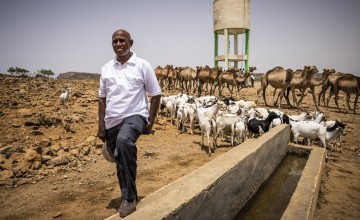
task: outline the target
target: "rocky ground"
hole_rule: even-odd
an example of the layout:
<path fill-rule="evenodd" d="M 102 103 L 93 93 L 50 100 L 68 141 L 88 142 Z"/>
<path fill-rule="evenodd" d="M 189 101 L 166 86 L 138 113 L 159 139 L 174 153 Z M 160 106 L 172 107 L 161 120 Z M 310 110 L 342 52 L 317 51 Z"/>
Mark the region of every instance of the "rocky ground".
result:
<path fill-rule="evenodd" d="M 98 82 L 94 80 L 60 80 L 36 78 L 20 78 L 0 75 L 0 188 L 0 219 L 103 219 L 116 213 L 119 206 L 119 191 L 114 164 L 107 162 L 101 155 L 101 141 L 96 138 L 97 124 L 97 98 Z M 199 133 L 192 135 L 185 133 L 181 134 L 164 115 L 160 115 L 155 126 L 155 135 L 143 136 L 138 140 L 138 191 L 141 198 L 201 166 L 230 149 L 230 143 L 226 141 L 219 144 L 219 148 L 209 158 L 206 152 L 207 148 L 200 148 L 201 137 Z M 328 118 L 334 120 L 338 118 L 346 124 L 347 135 L 343 139 L 342 147 L 337 146 L 337 150 L 329 153 L 323 176 L 317 211 L 315 219 L 360 219 L 360 134 L 360 108 L 357 115 L 345 111 L 345 99 L 342 95 L 340 102 L 343 112 L 339 114 L 332 100 L 330 108 L 320 107 Z M 253 101 L 260 83 L 256 83 L 255 88 L 244 88 L 239 98 Z M 60 106 L 59 95 L 70 87 L 72 87 L 71 102 Z M 302 103 L 306 110 L 313 111 L 314 107 L 310 93 Z M 284 108 L 283 111 L 290 114 L 298 114 L 300 110 Z M 176 94 L 180 91 L 165 91 L 164 95 Z M 268 101 L 272 103 L 270 94 L 273 89 L 268 89 Z M 257 105 L 264 108 L 262 99 Z"/>

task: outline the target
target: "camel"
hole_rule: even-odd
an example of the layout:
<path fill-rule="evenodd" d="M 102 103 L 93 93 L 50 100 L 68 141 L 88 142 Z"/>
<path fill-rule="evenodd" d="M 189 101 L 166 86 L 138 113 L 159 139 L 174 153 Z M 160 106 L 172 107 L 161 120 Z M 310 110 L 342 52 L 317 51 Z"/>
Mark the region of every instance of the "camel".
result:
<path fill-rule="evenodd" d="M 162 67 L 158 65 L 154 70 L 156 77 L 157 78 L 159 83 L 162 81 Z"/>
<path fill-rule="evenodd" d="M 192 84 L 195 79 L 196 79 L 197 75 L 196 71 L 192 68 L 190 67 L 186 67 L 180 71 L 179 76 L 179 77 L 182 82 L 182 89 L 185 89 L 187 94 L 190 95 L 188 94 L 192 93 L 192 89 L 193 85 Z"/>
<path fill-rule="evenodd" d="M 168 90 L 171 90 L 171 87 L 174 87 L 175 88 L 176 81 L 178 78 L 178 76 L 179 72 L 177 68 L 173 68 L 171 65 L 171 69 L 170 67 L 169 72 L 167 76 L 168 84 L 167 86 Z"/>
<path fill-rule="evenodd" d="M 318 96 L 318 103 L 320 107 L 321 101 L 321 96 L 324 103 L 324 106 L 328 107 L 328 105 L 330 98 L 326 104 L 325 98 L 326 92 L 330 86 L 330 90 L 334 91 L 333 90 L 333 87 L 335 83 L 338 78 L 344 75 L 344 73 L 338 72 L 337 72 L 334 74 L 329 75 L 328 79 L 325 81 L 320 92 Z"/>
<path fill-rule="evenodd" d="M 353 113 L 356 114 L 356 106 L 357 104 L 360 91 L 360 77 L 357 77 L 351 74 L 344 74 L 344 75 L 338 78 L 335 82 L 334 86 L 335 102 L 340 113 L 341 111 L 338 104 L 338 95 L 340 90 L 346 93 L 347 97 L 347 101 L 348 109 L 351 110 L 350 103 L 350 97 L 351 93 L 355 93 L 356 96 L 355 96 Z M 333 94 L 330 94 L 330 98 L 331 96 Z"/>
<path fill-rule="evenodd" d="M 255 103 L 257 103 L 260 92 L 262 91 L 262 95 L 266 106 L 268 106 L 265 95 L 267 86 L 270 85 L 274 88 L 277 89 L 281 89 L 280 94 L 279 92 L 280 98 L 280 100 L 283 99 L 282 98 L 285 90 L 288 86 L 291 80 L 293 71 L 290 69 L 285 70 L 285 69 L 279 66 L 276 67 L 266 72 L 261 78 L 261 85 L 259 89 L 257 91 L 257 97 Z M 287 98 L 287 103 L 290 107 L 290 103 L 288 99 Z M 281 107 L 280 106 L 281 101 L 280 102 L 279 105 L 279 109 Z"/>
<path fill-rule="evenodd" d="M 215 91 L 216 87 L 215 83 L 218 79 L 222 71 L 222 69 L 221 67 L 217 67 L 211 68 L 210 67 L 206 65 L 204 68 L 198 67 L 197 68 L 197 72 L 198 72 L 197 76 L 198 80 L 198 96 L 200 97 L 201 95 L 203 84 L 210 84 L 210 95 L 212 95 Z M 214 90 L 213 88 L 214 86 Z"/>
<path fill-rule="evenodd" d="M 243 72 L 235 69 L 230 69 L 228 70 L 227 70 L 219 76 L 219 87 L 218 92 L 219 90 L 219 96 L 221 96 L 223 88 L 225 87 L 225 82 L 226 84 L 226 86 L 230 92 L 230 96 L 232 97 L 233 89 L 235 85 L 237 88 L 237 95 L 238 95 L 240 90 L 240 86 L 252 73 L 253 72 L 248 72 L 243 75 L 240 73 Z M 230 84 L 232 87 L 232 89 L 230 89 Z"/>
<path fill-rule="evenodd" d="M 325 68 L 323 69 L 323 73 L 321 78 L 315 78 L 314 75 L 317 71 L 316 67 L 314 66 L 313 65 L 314 69 L 312 73 L 308 75 L 306 82 L 302 85 L 296 88 L 300 89 L 301 93 L 301 97 L 298 102 L 298 106 L 300 107 L 302 102 L 302 100 L 305 94 L 306 89 L 309 88 L 311 91 L 316 110 L 319 111 L 319 108 L 316 101 L 315 92 L 315 86 L 323 85 L 324 83 L 328 78 L 331 74 L 335 73 L 335 70 L 333 69 Z"/>

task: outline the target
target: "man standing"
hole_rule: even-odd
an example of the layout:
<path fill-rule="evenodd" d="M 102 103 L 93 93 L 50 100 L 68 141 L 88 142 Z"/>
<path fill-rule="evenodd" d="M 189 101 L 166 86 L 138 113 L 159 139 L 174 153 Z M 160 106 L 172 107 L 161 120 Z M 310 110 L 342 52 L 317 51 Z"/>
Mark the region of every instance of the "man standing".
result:
<path fill-rule="evenodd" d="M 120 217 L 124 217 L 130 214 L 136 210 L 137 194 L 136 184 L 137 162 L 137 153 L 136 142 L 141 134 L 147 135 L 153 133 L 152 127 L 156 117 L 159 106 L 161 95 L 161 90 L 153 69 L 151 65 L 145 60 L 136 56 L 136 54 L 130 50 L 133 44 L 130 34 L 126 31 L 121 29 L 114 32 L 112 36 L 112 46 L 116 56 L 115 58 L 104 65 L 101 70 L 99 94 L 99 104 L 98 108 L 99 124 L 97 136 L 106 143 L 108 148 L 113 153 L 116 164 L 118 180 L 120 186 L 122 202 L 119 211 Z M 151 96 L 150 101 L 150 111 L 146 92 Z"/>

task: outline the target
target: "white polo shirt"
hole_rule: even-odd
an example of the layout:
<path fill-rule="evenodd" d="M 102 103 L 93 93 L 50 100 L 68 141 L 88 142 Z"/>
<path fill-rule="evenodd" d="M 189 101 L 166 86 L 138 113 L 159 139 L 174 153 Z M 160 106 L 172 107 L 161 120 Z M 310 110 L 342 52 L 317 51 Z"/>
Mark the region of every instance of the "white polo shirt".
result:
<path fill-rule="evenodd" d="M 125 118 L 132 115 L 137 114 L 141 115 L 147 118 L 149 117 L 149 110 L 146 92 L 151 96 L 161 95 L 161 90 L 152 66 L 145 60 L 135 56 L 137 55 L 133 52 L 133 54 L 129 60 L 123 65 L 115 58 L 107 63 L 102 67 L 100 79 L 99 97 L 106 97 L 105 124 L 106 129 L 108 129 L 119 124 Z"/>

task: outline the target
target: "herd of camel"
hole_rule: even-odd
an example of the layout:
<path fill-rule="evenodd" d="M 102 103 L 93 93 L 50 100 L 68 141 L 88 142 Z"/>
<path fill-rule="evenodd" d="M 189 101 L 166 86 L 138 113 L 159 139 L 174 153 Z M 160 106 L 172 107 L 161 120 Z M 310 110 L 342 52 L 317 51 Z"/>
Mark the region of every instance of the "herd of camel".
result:
<path fill-rule="evenodd" d="M 266 89 L 269 85 L 275 89 L 273 95 L 275 96 L 277 90 L 280 90 L 275 101 L 274 105 L 280 108 L 282 99 L 284 96 L 288 106 L 291 106 L 288 95 L 292 92 L 293 103 L 297 108 L 301 108 L 301 103 L 307 89 L 310 89 L 316 110 L 319 111 L 319 107 L 322 99 L 324 106 L 328 107 L 331 97 L 335 94 L 335 103 L 339 111 L 338 98 L 339 91 L 346 93 L 348 110 L 351 110 L 350 103 L 350 95 L 355 94 L 353 113 L 356 114 L 356 107 L 360 90 L 360 77 L 335 71 L 334 69 L 324 69 L 321 77 L 317 76 L 318 70 L 315 66 L 304 66 L 304 69 L 299 69 L 295 71 L 277 66 L 261 76 L 261 85 L 257 92 L 257 97 L 255 102 L 257 102 L 261 92 L 266 106 L 268 106 L 266 99 Z M 213 96 L 218 86 L 218 95 L 222 96 L 223 89 L 227 87 L 231 96 L 235 87 L 238 95 L 241 88 L 245 86 L 248 77 L 252 76 L 257 67 L 249 67 L 249 71 L 245 72 L 238 69 L 230 69 L 223 71 L 221 67 L 215 67 L 211 68 L 208 66 L 202 67 L 198 66 L 194 69 L 190 67 L 173 67 L 173 65 L 167 65 L 164 67 L 157 66 L 154 71 L 161 87 L 170 90 L 173 88 L 177 88 L 190 94 L 196 91 L 200 97 L 205 85 L 210 87 L 209 93 Z M 315 96 L 315 86 L 323 86 L 318 96 L 318 102 Z M 297 100 L 295 92 L 297 88 L 301 93 L 301 98 Z M 325 95 L 330 87 L 329 95 L 325 100 Z"/>

